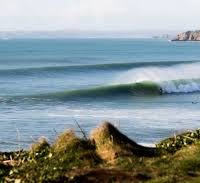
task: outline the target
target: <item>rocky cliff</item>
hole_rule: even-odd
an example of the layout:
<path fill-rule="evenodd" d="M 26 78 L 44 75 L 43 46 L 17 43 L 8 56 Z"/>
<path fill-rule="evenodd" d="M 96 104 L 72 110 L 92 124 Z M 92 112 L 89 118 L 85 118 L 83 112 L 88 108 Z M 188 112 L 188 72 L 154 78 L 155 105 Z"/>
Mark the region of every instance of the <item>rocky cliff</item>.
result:
<path fill-rule="evenodd" d="M 178 34 L 175 39 L 171 40 L 174 41 L 200 41 L 200 30 L 196 30 L 198 31 L 189 31 L 182 33 Z"/>

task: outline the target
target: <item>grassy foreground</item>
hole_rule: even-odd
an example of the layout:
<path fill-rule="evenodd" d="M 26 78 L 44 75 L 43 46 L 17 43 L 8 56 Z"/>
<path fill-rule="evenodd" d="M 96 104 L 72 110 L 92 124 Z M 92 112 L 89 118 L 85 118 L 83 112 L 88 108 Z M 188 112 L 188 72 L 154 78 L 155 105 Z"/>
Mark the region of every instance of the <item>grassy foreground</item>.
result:
<path fill-rule="evenodd" d="M 98 128 L 93 130 L 89 138 L 78 138 L 73 131 L 66 131 L 59 135 L 53 144 L 50 145 L 44 138 L 39 139 L 37 143 L 32 145 L 29 151 L 8 152 L 0 153 L 0 182 L 12 182 L 16 183 L 29 182 L 45 183 L 62 182 L 97 182 L 101 183 L 105 182 L 109 182 L 160 183 L 200 183 L 200 130 L 184 133 L 165 140 L 156 145 L 156 148 L 150 148 L 139 145 L 121 133 L 112 124 L 105 122 Z"/>

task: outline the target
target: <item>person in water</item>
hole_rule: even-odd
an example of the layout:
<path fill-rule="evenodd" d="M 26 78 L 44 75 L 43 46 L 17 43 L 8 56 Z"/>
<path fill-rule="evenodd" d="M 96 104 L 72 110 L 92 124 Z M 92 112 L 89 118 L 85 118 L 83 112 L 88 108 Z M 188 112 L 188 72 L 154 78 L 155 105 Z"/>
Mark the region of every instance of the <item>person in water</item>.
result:
<path fill-rule="evenodd" d="M 162 88 L 159 88 L 159 91 L 160 95 L 163 95 L 163 91 Z"/>

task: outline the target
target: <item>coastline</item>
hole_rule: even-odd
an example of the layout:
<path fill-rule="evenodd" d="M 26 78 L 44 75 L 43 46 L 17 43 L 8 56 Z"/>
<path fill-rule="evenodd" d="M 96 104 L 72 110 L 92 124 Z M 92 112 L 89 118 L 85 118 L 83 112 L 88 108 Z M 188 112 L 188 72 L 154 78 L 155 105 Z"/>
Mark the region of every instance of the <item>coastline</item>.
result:
<path fill-rule="evenodd" d="M 154 147 L 147 147 L 138 144 L 123 134 L 110 123 L 106 122 L 99 127 L 93 130 L 88 138 L 80 126 L 80 130 L 83 136 L 82 138 L 78 137 L 72 130 L 68 130 L 59 135 L 53 143 L 49 144 L 45 138 L 40 138 L 37 143 L 33 144 L 29 150 L 22 150 L 14 152 L 0 152 L 0 182 L 59 182 L 139 182 L 155 183 L 174 182 L 181 182 L 185 181 L 189 183 L 198 182 L 200 179 L 200 161 L 199 157 L 200 147 L 200 129 L 193 131 L 184 133 L 163 140 Z"/>

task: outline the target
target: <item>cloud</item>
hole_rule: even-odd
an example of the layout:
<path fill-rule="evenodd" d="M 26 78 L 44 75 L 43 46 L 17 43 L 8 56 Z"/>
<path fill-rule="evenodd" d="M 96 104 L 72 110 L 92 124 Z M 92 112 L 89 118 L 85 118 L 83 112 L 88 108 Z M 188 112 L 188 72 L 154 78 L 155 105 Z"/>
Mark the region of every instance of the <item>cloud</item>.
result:
<path fill-rule="evenodd" d="M 0 30 L 58 30 L 62 29 L 73 30 L 128 30 L 151 29 L 195 29 L 200 28 L 200 23 L 198 23 L 198 17 L 200 17 L 200 13 L 199 9 L 200 5 L 200 0 L 131 0 L 55 0 L 0 0 Z"/>

